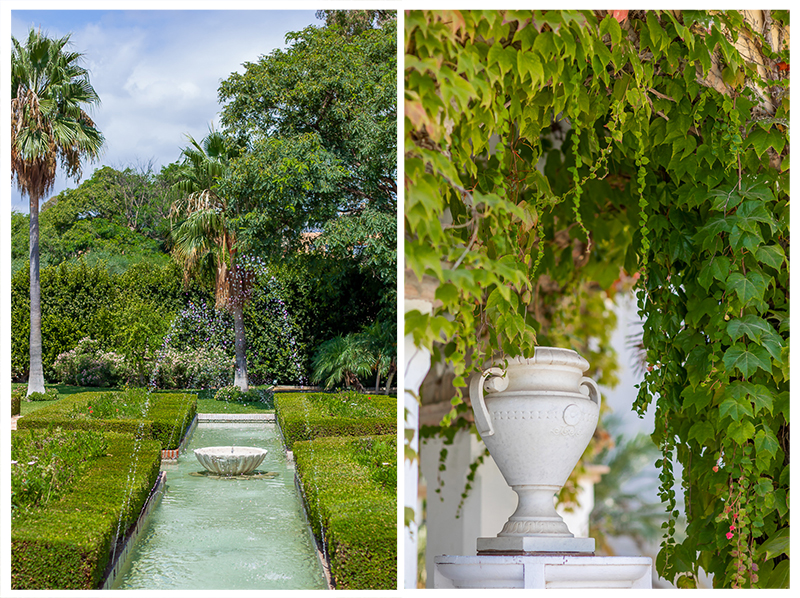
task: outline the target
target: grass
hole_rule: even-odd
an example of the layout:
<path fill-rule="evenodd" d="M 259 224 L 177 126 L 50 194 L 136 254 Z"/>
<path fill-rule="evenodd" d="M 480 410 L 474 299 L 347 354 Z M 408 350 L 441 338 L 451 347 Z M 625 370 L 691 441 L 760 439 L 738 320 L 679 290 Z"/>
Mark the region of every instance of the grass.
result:
<path fill-rule="evenodd" d="M 265 405 L 258 403 L 232 403 L 224 401 L 218 401 L 214 399 L 202 399 L 198 398 L 197 405 L 198 413 L 222 413 L 239 414 L 262 413 L 272 413 L 275 409 L 268 409 Z"/>
<path fill-rule="evenodd" d="M 275 409 L 267 409 L 265 405 L 258 403 L 233 403 L 222 401 L 218 401 L 213 398 L 213 392 L 207 390 L 187 389 L 156 391 L 173 393 L 178 392 L 189 392 L 196 393 L 198 397 L 197 406 L 198 413 L 224 413 L 237 414 L 260 413 L 272 413 Z M 47 384 L 46 388 L 56 388 L 61 396 L 76 394 L 83 392 L 108 392 L 123 389 L 115 388 L 84 387 L 54 384 Z M 24 416 L 43 407 L 54 403 L 57 401 L 27 401 L 22 399 L 20 416 Z M 26 383 L 12 383 L 12 390 L 21 387 L 26 387 Z"/>

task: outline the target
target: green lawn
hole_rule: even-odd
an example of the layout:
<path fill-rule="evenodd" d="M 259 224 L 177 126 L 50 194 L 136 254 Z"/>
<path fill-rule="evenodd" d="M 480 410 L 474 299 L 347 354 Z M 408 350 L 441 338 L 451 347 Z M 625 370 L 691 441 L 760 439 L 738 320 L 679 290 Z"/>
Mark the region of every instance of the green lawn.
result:
<path fill-rule="evenodd" d="M 198 413 L 227 413 L 236 414 L 259 413 L 273 413 L 274 409 L 268 409 L 265 405 L 257 403 L 230 403 L 223 401 L 218 401 L 214 399 L 202 399 L 198 398 L 197 405 L 197 409 Z"/>
<path fill-rule="evenodd" d="M 209 391 L 187 389 L 183 390 L 157 391 L 155 392 L 192 392 L 198 394 L 197 409 L 198 413 L 227 413 L 236 414 L 259 413 L 272 413 L 275 409 L 267 409 L 265 405 L 257 403 L 231 403 L 215 400 Z M 82 387 L 63 385 L 52 385 L 48 384 L 46 388 L 56 388 L 60 395 L 69 395 L 84 392 L 100 392 L 113 391 L 122 389 L 112 388 Z M 21 406 L 21 416 L 51 404 L 56 401 L 27 401 L 23 399 Z M 12 383 L 12 390 L 21 387 L 26 387 L 25 383 Z"/>

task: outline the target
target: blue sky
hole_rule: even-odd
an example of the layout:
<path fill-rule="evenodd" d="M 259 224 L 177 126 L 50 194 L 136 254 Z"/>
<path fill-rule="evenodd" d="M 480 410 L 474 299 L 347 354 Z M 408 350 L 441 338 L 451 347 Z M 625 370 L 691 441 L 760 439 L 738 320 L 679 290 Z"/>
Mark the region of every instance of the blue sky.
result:
<path fill-rule="evenodd" d="M 285 34 L 311 26 L 320 26 L 324 23 L 315 17 L 315 11 L 247 10 L 10 10 L 10 34 L 23 43 L 33 25 L 52 37 L 60 37 L 71 32 L 71 49 L 84 54 L 83 65 L 89 69 L 91 81 L 102 102 L 89 112 L 105 137 L 105 148 L 100 160 L 86 165 L 82 180 L 89 178 L 94 169 L 106 165 L 119 168 L 152 162 L 156 170 L 180 158 L 180 150 L 188 145 L 186 134 L 201 139 L 213 124 L 217 125 L 220 108 L 217 97 L 218 85 L 234 71 L 243 72 L 243 62 L 257 62 L 259 57 L 285 46 Z M 11 210 L 28 212 L 28 202 L 12 183 Z M 77 184 L 60 175 L 51 196 Z M 239 3 L 234 6 L 288 6 L 292 3 Z M 161 6 L 176 6 L 165 1 Z M 185 3 L 195 8 L 199 3 Z"/>

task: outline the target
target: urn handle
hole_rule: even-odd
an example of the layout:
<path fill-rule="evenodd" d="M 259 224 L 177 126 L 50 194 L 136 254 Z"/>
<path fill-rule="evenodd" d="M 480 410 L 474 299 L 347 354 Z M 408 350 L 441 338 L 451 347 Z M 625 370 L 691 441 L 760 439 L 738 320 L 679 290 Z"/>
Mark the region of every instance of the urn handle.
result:
<path fill-rule="evenodd" d="M 477 429 L 482 437 L 494 435 L 494 430 L 491 421 L 484 399 L 484 390 L 487 392 L 500 392 L 506 389 L 508 385 L 508 379 L 502 369 L 498 367 L 492 367 L 480 374 L 473 374 L 470 383 L 470 387 L 469 391 Z"/>
<path fill-rule="evenodd" d="M 580 386 L 586 386 L 588 393 L 589 399 L 596 403 L 599 407 L 601 403 L 601 394 L 598 386 L 596 382 L 592 379 L 588 377 L 583 377 L 581 380 Z"/>

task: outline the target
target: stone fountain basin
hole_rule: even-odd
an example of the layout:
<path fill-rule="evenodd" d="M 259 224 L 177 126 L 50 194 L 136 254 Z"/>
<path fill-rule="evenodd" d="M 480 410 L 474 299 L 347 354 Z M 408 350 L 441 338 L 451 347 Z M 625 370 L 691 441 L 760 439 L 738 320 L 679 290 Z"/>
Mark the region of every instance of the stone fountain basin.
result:
<path fill-rule="evenodd" d="M 216 474 L 230 476 L 247 474 L 255 471 L 265 458 L 267 450 L 261 448 L 236 446 L 218 446 L 216 447 L 207 447 L 194 450 L 195 457 L 206 470 Z"/>

